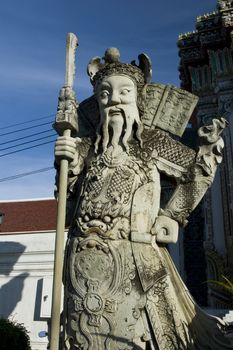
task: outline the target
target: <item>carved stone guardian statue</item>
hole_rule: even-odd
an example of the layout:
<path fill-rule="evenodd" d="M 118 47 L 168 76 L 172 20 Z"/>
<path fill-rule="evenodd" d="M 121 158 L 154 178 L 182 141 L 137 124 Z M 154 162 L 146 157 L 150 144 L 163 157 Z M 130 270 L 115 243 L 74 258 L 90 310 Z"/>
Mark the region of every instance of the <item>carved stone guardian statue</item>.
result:
<path fill-rule="evenodd" d="M 179 225 L 185 225 L 189 215 L 199 202 L 211 184 L 217 167 L 222 158 L 221 153 L 224 146 L 221 134 L 227 123 L 223 118 L 213 120 L 211 125 L 199 128 L 200 146 L 197 152 L 180 143 L 173 135 L 181 136 L 198 99 L 189 93 L 171 86 L 151 83 L 151 61 L 144 53 L 139 56 L 139 65 L 121 63 L 119 51 L 113 47 L 106 51 L 103 63 L 98 56 L 89 62 L 88 71 L 95 94 L 77 107 L 79 132 L 71 136 L 58 137 L 55 150 L 57 172 L 59 177 L 59 159 L 64 154 L 70 161 L 67 194 L 67 222 L 69 232 L 65 255 L 64 278 L 65 296 L 63 318 L 64 337 L 62 349 L 105 350 L 155 349 L 164 350 L 210 350 L 232 349 L 232 344 L 225 334 L 227 327 L 221 320 L 206 314 L 196 305 L 178 274 L 166 248 L 166 243 L 177 243 Z M 177 179 L 177 187 L 165 207 L 160 208 L 161 188 L 160 173 Z M 61 90 L 67 101 L 71 95 L 70 105 L 74 106 L 74 92 Z M 58 113 L 64 107 L 59 104 Z"/>

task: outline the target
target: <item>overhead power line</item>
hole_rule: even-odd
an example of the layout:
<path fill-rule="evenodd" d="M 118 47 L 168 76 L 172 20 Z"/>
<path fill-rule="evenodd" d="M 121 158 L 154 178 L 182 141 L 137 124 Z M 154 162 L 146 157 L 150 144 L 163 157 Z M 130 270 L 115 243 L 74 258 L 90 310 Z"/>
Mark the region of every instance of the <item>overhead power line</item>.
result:
<path fill-rule="evenodd" d="M 52 133 L 54 134 L 50 135 L 39 138 L 29 141 L 24 142 L 11 146 L 3 148 L 0 149 L 0 152 L 3 151 L 17 147 L 27 144 L 39 141 L 44 139 L 49 138 L 56 136 L 56 134 Z"/>
<path fill-rule="evenodd" d="M 28 121 L 18 123 L 9 125 L 8 126 L 0 127 L 0 130 L 2 130 L 10 128 L 17 126 L 26 124 L 31 123 L 35 121 L 41 120 L 43 119 L 47 119 L 55 116 L 55 114 L 50 114 L 50 115 L 38 118 L 33 119 Z"/>
<path fill-rule="evenodd" d="M 55 130 L 51 128 L 51 129 L 46 130 L 39 132 L 28 135 L 22 137 L 7 141 L 0 143 L 0 147 L 2 145 L 6 145 L 6 144 L 15 142 L 26 139 L 27 138 L 28 138 L 42 134 L 54 131 Z"/>
<path fill-rule="evenodd" d="M 51 122 L 46 122 L 48 123 L 43 123 L 35 125 L 30 127 L 19 129 L 5 133 L 0 134 L 0 136 L 4 136 L 12 134 L 16 134 L 14 133 L 19 132 L 35 128 L 41 126 L 50 124 L 51 126 Z"/>
<path fill-rule="evenodd" d="M 20 149 L 20 150 L 13 151 L 0 155 L 0 158 L 5 156 L 20 152 L 26 150 L 41 146 L 46 144 L 53 143 L 55 142 L 55 138 L 54 140 L 46 142 L 36 145 Z"/>
<path fill-rule="evenodd" d="M 27 176 L 35 174 L 44 172 L 54 169 L 54 167 L 46 167 L 48 168 L 43 168 L 29 172 L 27 172 L 11 176 L 3 178 L 0 178 L 0 182 L 2 182 L 16 179 Z"/>

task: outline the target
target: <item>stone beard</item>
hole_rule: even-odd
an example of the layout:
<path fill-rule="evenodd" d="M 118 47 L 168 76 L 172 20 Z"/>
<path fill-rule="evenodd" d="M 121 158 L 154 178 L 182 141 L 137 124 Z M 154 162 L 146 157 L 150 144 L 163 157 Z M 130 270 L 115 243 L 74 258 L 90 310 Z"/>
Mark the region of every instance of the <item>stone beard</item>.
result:
<path fill-rule="evenodd" d="M 137 104 L 137 88 L 132 80 L 126 76 L 111 76 L 104 79 L 97 89 L 96 93 L 100 111 L 100 123 L 98 127 L 96 143 L 95 144 L 95 151 L 97 152 L 101 141 L 103 153 L 110 146 L 112 146 L 113 152 L 117 150 L 117 146 L 123 146 L 127 153 L 129 152 L 129 147 L 128 142 L 133 134 L 134 131 L 137 139 L 141 142 L 142 125 L 140 120 L 139 111 Z"/>

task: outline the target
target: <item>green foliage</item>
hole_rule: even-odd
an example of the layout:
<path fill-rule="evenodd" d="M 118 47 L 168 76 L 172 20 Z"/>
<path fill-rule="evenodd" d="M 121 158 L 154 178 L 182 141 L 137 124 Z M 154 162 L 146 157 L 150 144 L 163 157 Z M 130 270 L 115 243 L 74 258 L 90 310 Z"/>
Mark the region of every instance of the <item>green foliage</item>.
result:
<path fill-rule="evenodd" d="M 25 327 L 21 324 L 11 321 L 7 319 L 0 319 L 0 349 L 3 350 L 31 350 L 30 341 L 30 339 L 28 335 L 28 332 Z"/>
<path fill-rule="evenodd" d="M 213 283 L 221 287 L 227 291 L 229 293 L 233 295 L 233 283 L 226 277 L 222 275 L 221 278 L 222 276 L 223 281 L 219 281 L 211 280 L 207 281 L 210 283 Z"/>

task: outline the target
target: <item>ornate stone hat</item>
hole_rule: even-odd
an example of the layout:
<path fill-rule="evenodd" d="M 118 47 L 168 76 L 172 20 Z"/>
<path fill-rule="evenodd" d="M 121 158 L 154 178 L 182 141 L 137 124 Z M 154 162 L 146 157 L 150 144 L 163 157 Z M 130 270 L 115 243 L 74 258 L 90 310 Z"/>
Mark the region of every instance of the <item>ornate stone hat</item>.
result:
<path fill-rule="evenodd" d="M 87 71 L 90 78 L 91 82 L 95 89 L 102 80 L 106 77 L 112 75 L 123 75 L 127 76 L 133 80 L 139 89 L 143 87 L 145 84 L 150 82 L 152 76 L 151 61 L 147 55 L 143 53 L 138 56 L 139 64 L 138 66 L 134 60 L 130 63 L 120 63 L 120 53 L 117 48 L 111 47 L 106 50 L 102 62 L 100 57 L 95 57 L 91 59 L 87 67 Z"/>

